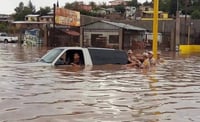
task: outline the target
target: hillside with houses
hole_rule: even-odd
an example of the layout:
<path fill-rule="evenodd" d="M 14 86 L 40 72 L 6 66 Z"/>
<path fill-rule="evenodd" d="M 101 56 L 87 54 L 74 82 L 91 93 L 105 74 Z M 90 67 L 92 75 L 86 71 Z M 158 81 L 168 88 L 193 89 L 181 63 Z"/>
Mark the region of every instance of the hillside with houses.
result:
<path fill-rule="evenodd" d="M 80 12 L 81 15 L 80 20 L 80 27 L 67 26 L 61 25 L 53 25 L 54 21 L 54 12 L 53 7 L 41 7 L 40 10 L 36 11 L 34 6 L 30 0 L 28 5 L 25 5 L 22 1 L 15 9 L 16 12 L 11 15 L 0 14 L 0 31 L 10 33 L 18 36 L 20 40 L 19 40 L 22 44 L 24 40 L 34 40 L 34 45 L 39 43 L 48 46 L 92 46 L 100 44 L 104 47 L 118 48 L 121 49 L 139 47 L 143 48 L 144 47 L 134 45 L 145 45 L 151 46 L 152 37 L 151 39 L 152 26 L 153 8 L 152 2 L 138 3 L 137 0 L 112 0 L 114 1 L 109 1 L 109 5 L 102 3 L 98 5 L 94 2 L 90 2 L 89 4 L 84 4 L 84 2 L 80 2 L 66 3 L 64 7 L 59 6 L 59 1 L 55 4 L 57 8 L 64 8 L 66 9 Z M 160 2 L 159 21 L 159 32 L 161 35 L 159 38 L 160 48 L 173 50 L 175 46 L 173 42 L 175 39 L 175 23 L 177 18 L 175 14 L 178 9 L 179 15 L 181 32 L 180 33 L 181 43 L 186 43 L 189 36 L 191 38 L 189 43 L 199 44 L 198 38 L 200 37 L 200 30 L 198 26 L 197 26 L 199 22 L 198 18 L 198 9 L 192 10 L 199 4 L 194 2 L 191 4 L 190 2 L 186 3 L 179 3 L 180 7 L 175 10 L 169 8 L 169 6 L 174 6 L 178 4 L 170 0 L 165 1 L 161 0 Z M 102 24 L 106 28 L 101 28 Z M 107 33 L 108 34 L 102 33 L 102 30 Z M 90 33 L 90 31 L 95 31 L 95 33 Z M 187 9 L 183 9 L 186 5 Z M 113 33 L 110 33 L 111 29 Z M 128 28 L 124 26 L 129 26 Z M 142 42 L 145 44 L 140 44 Z M 195 16 L 196 18 L 192 17 Z"/>

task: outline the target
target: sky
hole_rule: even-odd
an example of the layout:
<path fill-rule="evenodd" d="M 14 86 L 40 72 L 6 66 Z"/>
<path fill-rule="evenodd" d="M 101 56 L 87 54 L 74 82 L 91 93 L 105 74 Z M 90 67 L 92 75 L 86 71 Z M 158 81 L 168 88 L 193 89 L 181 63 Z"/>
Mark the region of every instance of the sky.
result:
<path fill-rule="evenodd" d="M 0 0 L 0 14 L 11 14 L 15 12 L 14 9 L 19 6 L 19 3 L 22 2 L 26 5 L 28 5 L 29 0 Z M 31 0 L 31 1 L 36 8 L 36 10 L 39 10 L 40 7 L 53 6 L 54 3 L 57 3 L 57 0 Z M 73 3 L 71 2 L 78 1 L 82 1 L 87 4 L 88 3 L 91 1 L 95 1 L 97 4 L 100 3 L 109 1 L 113 1 L 111 0 L 58 0 L 59 2 L 60 7 L 64 6 L 66 2 Z M 138 2 L 142 3 L 145 2 L 147 0 L 138 0 Z M 147 1 L 151 1 L 152 0 L 148 0 Z"/>

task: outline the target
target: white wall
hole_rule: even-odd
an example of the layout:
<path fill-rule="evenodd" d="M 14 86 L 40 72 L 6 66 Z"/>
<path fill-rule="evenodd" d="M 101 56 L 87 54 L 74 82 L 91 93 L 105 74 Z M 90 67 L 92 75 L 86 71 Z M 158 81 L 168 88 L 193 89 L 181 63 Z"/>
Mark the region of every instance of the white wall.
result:
<path fill-rule="evenodd" d="M 153 33 L 147 32 L 145 32 L 144 39 L 145 40 L 153 40 Z M 158 42 L 161 43 L 162 43 L 162 34 L 160 33 L 158 33 Z"/>
<path fill-rule="evenodd" d="M 91 45 L 91 35 L 94 34 L 102 34 L 102 37 L 106 37 L 107 39 L 107 44 L 109 44 L 109 35 L 119 35 L 119 33 L 117 32 L 89 32 L 85 31 L 84 34 L 84 41 L 89 41 L 89 45 Z"/>

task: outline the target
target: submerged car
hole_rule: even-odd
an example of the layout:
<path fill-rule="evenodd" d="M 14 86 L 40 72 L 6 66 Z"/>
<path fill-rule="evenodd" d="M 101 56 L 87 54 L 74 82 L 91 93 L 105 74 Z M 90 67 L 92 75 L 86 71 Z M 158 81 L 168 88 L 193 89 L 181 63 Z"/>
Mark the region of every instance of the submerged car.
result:
<path fill-rule="evenodd" d="M 48 65 L 56 66 L 57 65 L 71 65 L 74 60 L 74 57 L 75 53 L 79 55 L 80 63 L 82 65 L 96 65 L 115 64 L 119 64 L 124 65 L 122 64 L 127 64 L 128 61 L 127 54 L 125 51 L 113 49 L 105 48 L 96 48 L 88 47 L 90 48 L 74 47 L 60 47 L 52 49 L 45 54 L 39 61 L 41 63 Z"/>

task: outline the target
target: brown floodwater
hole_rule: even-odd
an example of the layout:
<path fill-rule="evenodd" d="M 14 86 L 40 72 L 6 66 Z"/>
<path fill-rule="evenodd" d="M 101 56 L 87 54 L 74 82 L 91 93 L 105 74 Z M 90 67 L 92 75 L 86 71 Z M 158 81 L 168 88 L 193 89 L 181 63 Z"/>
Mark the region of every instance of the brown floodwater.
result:
<path fill-rule="evenodd" d="M 0 121 L 3 122 L 200 122 L 200 55 L 192 55 L 182 56 L 177 53 L 170 53 L 164 52 L 165 63 L 156 67 L 150 71 L 146 71 L 130 68 L 126 68 L 122 66 L 114 66 L 110 65 L 102 66 L 87 67 L 79 69 L 75 69 L 67 67 L 45 67 L 31 66 L 32 63 L 36 62 L 38 58 L 42 56 L 47 50 L 46 48 L 38 47 L 21 47 L 15 44 L 0 44 Z"/>

